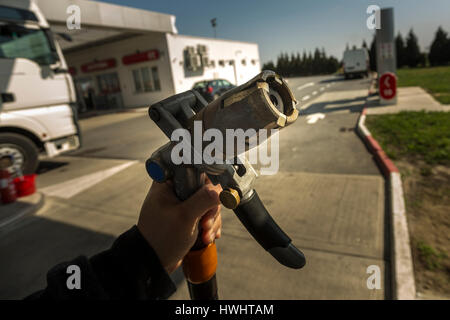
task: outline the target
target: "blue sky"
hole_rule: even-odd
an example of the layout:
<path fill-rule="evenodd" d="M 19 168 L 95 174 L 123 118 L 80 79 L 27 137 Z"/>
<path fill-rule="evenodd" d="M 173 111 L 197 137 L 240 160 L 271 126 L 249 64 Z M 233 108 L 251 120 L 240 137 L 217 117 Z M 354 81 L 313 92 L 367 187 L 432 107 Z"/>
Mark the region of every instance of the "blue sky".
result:
<path fill-rule="evenodd" d="M 281 51 L 289 53 L 306 50 L 312 50 L 316 47 L 325 48 L 326 52 L 341 59 L 346 44 L 360 46 L 364 38 L 369 45 L 373 34 L 366 26 L 366 8 L 371 4 L 394 8 L 396 34 L 399 30 L 405 37 L 411 27 L 418 37 L 421 50 L 428 48 L 439 25 L 450 33 L 450 0 L 312 0 L 308 1 L 298 0 L 225 0 L 219 1 L 205 0 L 101 0 L 106 2 L 165 13 L 177 16 L 176 24 L 179 34 L 213 37 L 213 31 L 210 24 L 210 19 L 216 17 L 218 25 L 216 37 L 258 43 L 262 62 L 276 58 Z"/>

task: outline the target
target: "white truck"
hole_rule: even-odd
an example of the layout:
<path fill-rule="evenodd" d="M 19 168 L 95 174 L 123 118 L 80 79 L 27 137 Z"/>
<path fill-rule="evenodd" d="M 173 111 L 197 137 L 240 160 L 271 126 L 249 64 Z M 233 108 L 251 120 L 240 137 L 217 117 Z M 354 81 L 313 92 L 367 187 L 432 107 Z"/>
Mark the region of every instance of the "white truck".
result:
<path fill-rule="evenodd" d="M 345 79 L 348 79 L 354 77 L 367 77 L 369 73 L 369 67 L 370 69 L 369 60 L 369 56 L 367 48 L 361 48 L 359 49 L 349 49 L 344 52 L 343 59 L 343 67 Z"/>
<path fill-rule="evenodd" d="M 12 156 L 14 162 L 9 171 L 16 172 L 20 168 L 24 174 L 33 173 L 37 167 L 40 153 L 51 157 L 80 147 L 80 133 L 77 121 L 76 95 L 72 79 L 61 50 L 52 33 L 46 20 L 33 0 L 0 0 L 0 159 Z"/>

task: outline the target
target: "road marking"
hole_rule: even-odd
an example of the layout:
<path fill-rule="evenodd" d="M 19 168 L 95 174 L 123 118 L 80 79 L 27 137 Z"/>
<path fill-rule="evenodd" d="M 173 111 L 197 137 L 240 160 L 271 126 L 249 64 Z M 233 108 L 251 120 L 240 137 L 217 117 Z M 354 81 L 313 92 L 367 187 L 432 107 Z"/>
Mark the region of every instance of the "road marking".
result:
<path fill-rule="evenodd" d="M 68 199 L 93 186 L 108 178 L 121 171 L 138 162 L 139 161 L 128 161 L 128 162 L 103 170 L 99 171 L 53 185 L 43 188 L 40 191 L 45 194 L 51 196 L 55 196 L 61 198 Z"/>
<path fill-rule="evenodd" d="M 314 82 L 310 82 L 310 83 L 305 84 L 301 86 L 297 87 L 297 90 L 301 90 L 310 86 L 313 86 L 314 84 Z"/>
<path fill-rule="evenodd" d="M 306 97 L 305 95 L 302 99 L 302 101 L 305 101 L 309 99 L 310 97 L 308 94 Z"/>
<path fill-rule="evenodd" d="M 326 87 L 330 87 L 330 84 L 327 84 Z"/>
<path fill-rule="evenodd" d="M 320 91 L 322 91 L 326 88 L 322 87 L 321 86 Z"/>
<path fill-rule="evenodd" d="M 306 118 L 307 123 L 309 124 L 313 124 L 317 122 L 317 121 L 325 118 L 325 115 L 322 113 L 316 113 L 314 114 L 308 115 Z"/>
<path fill-rule="evenodd" d="M 315 95 L 319 92 L 316 91 L 315 90 L 312 94 L 313 95 Z"/>

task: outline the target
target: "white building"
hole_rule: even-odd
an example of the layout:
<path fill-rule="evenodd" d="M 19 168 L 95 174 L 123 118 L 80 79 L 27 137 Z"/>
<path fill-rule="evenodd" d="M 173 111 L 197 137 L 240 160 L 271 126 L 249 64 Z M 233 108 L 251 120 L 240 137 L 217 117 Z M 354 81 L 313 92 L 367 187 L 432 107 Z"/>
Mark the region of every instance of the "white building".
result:
<path fill-rule="evenodd" d="M 147 106 L 171 95 L 191 89 L 196 81 L 212 79 L 225 79 L 236 85 L 244 83 L 260 72 L 258 44 L 226 40 L 179 35 L 175 26 L 175 16 L 99 2 L 83 0 L 35 0 L 55 33 L 62 33 L 70 35 L 74 41 L 70 42 L 58 38 L 75 82 L 80 102 L 85 110 L 96 109 Z M 70 30 L 67 24 L 67 18 L 72 23 L 79 7 L 81 28 Z"/>

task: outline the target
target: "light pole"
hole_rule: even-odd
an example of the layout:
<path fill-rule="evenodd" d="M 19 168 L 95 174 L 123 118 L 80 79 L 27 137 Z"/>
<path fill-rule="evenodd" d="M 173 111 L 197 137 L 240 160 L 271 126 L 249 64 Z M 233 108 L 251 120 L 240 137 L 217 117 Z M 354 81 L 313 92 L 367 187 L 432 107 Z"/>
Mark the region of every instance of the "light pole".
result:
<path fill-rule="evenodd" d="M 214 31 L 214 38 L 216 38 L 216 30 L 217 22 L 217 18 L 214 18 L 210 20 L 212 26 Z"/>

